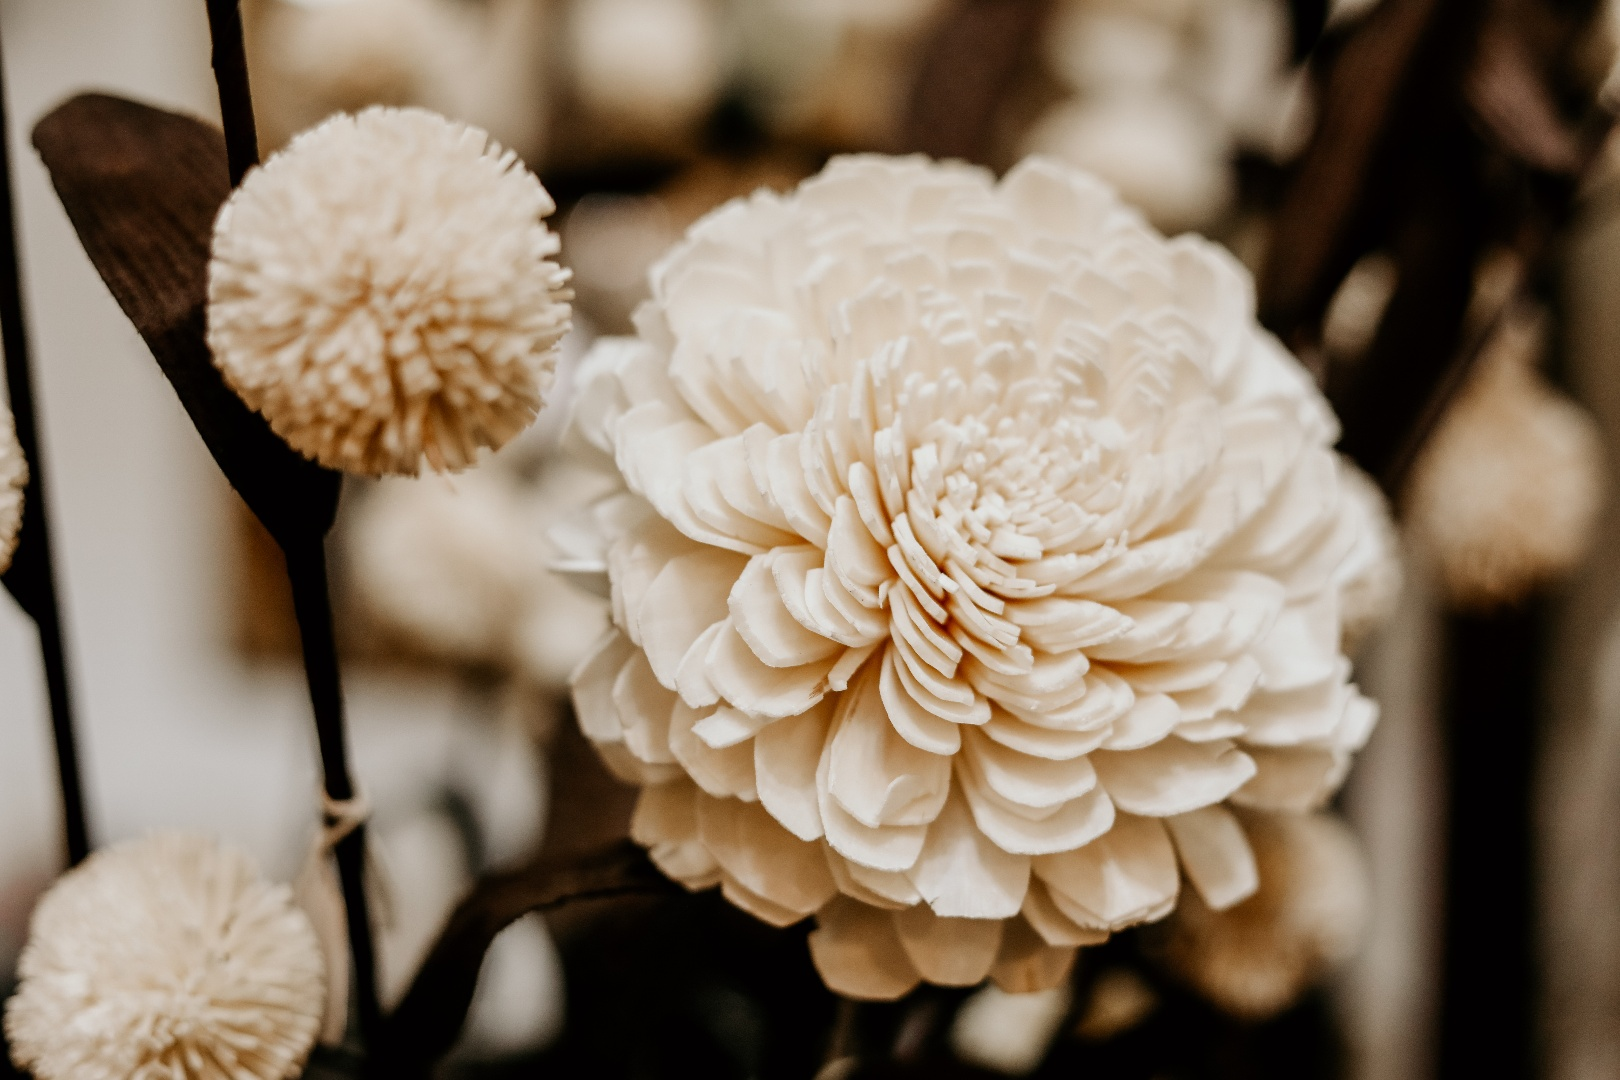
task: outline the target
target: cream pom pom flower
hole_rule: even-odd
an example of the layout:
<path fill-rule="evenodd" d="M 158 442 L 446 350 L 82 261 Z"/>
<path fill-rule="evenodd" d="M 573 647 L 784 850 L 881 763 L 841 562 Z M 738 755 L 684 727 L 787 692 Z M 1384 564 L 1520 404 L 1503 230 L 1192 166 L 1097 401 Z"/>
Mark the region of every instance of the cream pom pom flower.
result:
<path fill-rule="evenodd" d="M 29 476 L 28 465 L 17 439 L 12 414 L 0 404 L 0 574 L 9 568 L 19 537 L 24 507 L 24 495 Z"/>
<path fill-rule="evenodd" d="M 41 1080 L 280 1080 L 298 1075 L 318 1033 L 325 996 L 325 972 L 320 948 L 307 917 L 292 904 L 290 889 L 261 880 L 247 857 L 204 836 L 166 833 L 116 845 L 93 855 L 58 881 L 37 906 L 19 968 L 19 988 L 6 1007 L 5 1028 L 15 1064 Z"/>
<path fill-rule="evenodd" d="M 215 225 L 208 288 L 208 343 L 226 380 L 295 450 L 330 467 L 363 474 L 417 473 L 423 458 L 436 470 L 458 470 L 473 464 L 480 448 L 499 448 L 533 420 L 553 380 L 560 341 L 570 322 L 568 274 L 553 261 L 559 242 L 542 222 L 555 206 L 538 180 L 483 132 L 420 109 L 374 108 L 333 118 L 297 138 L 248 177 L 222 208 Z"/>
<path fill-rule="evenodd" d="M 816 915 L 810 948 L 830 987 L 851 997 L 894 998 L 920 981 L 967 986 L 991 975 L 1007 990 L 1035 990 L 1063 979 L 1076 948 L 1173 910 L 1184 873 L 1212 908 L 1228 907 L 1255 889 L 1254 859 L 1228 802 L 1299 812 L 1321 803 L 1340 781 L 1377 712 L 1354 688 L 1340 647 L 1342 570 L 1384 541 L 1346 489 L 1332 414 L 1302 367 L 1255 323 L 1250 277 L 1222 250 L 1191 236 L 1167 242 L 1090 175 L 1031 158 L 998 183 L 982 170 L 910 158 L 839 158 L 789 196 L 760 193 L 714 211 L 654 268 L 637 338 L 600 341 L 582 369 L 574 430 L 622 480 L 624 489 L 587 509 L 561 564 L 610 595 L 614 627 L 574 675 L 581 727 L 620 774 L 643 786 L 632 830 L 666 872 L 693 888 L 718 884 L 733 902 L 776 925 Z"/>

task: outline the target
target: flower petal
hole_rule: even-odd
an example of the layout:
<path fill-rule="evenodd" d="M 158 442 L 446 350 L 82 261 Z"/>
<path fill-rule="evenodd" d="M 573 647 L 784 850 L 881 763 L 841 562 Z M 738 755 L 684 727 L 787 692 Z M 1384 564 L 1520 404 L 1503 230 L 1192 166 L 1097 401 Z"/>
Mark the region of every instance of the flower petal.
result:
<path fill-rule="evenodd" d="M 802 917 L 819 909 L 836 894 L 836 887 L 818 843 L 801 841 L 785 831 L 760 805 L 727 798 L 699 797 L 695 808 L 699 834 L 723 870 L 751 892 Z"/>
<path fill-rule="evenodd" d="M 1173 907 L 1179 891 L 1180 874 L 1169 835 L 1159 820 L 1120 813 L 1111 830 L 1083 848 L 1036 858 L 1034 871 L 1050 888 L 1052 897 L 1063 909 L 1065 900 L 1073 905 L 1069 917 L 1086 916 L 1096 924 L 1115 930 L 1161 917 Z"/>
<path fill-rule="evenodd" d="M 828 751 L 827 790 L 843 809 L 866 827 L 926 825 L 938 815 L 950 789 L 951 758 L 918 749 L 898 736 L 879 695 L 877 671 L 868 668 L 839 699 Z"/>
<path fill-rule="evenodd" d="M 1253 777 L 1257 768 L 1250 756 L 1226 740 L 1195 744 L 1171 735 L 1156 744 L 1136 750 L 1115 752 L 1100 750 L 1090 756 L 1105 789 L 1119 807 L 1134 814 L 1160 817 L 1183 813 L 1224 800 Z"/>
<path fill-rule="evenodd" d="M 848 899 L 836 899 L 817 913 L 817 928 L 809 936 L 808 943 L 815 966 L 830 990 L 842 996 L 858 1000 L 894 1000 L 916 986 L 921 978 L 901 944 L 889 913 Z"/>
<path fill-rule="evenodd" d="M 973 986 L 986 977 L 1000 950 L 1003 928 L 1003 920 L 939 917 L 925 905 L 920 904 L 891 915 L 903 949 L 922 978 L 933 984 L 948 986 Z"/>
<path fill-rule="evenodd" d="M 753 741 L 755 781 L 761 803 L 776 820 L 801 840 L 814 841 L 823 835 L 817 790 L 816 774 L 831 723 L 832 704 L 824 701 L 803 714 L 778 720 L 761 729 Z"/>
<path fill-rule="evenodd" d="M 1222 911 L 1246 899 L 1257 891 L 1259 880 L 1255 857 L 1241 825 L 1233 814 L 1222 806 L 1215 805 L 1165 819 L 1185 871 L 1207 906 L 1214 911 Z"/>
<path fill-rule="evenodd" d="M 1010 853 L 993 842 L 976 827 L 961 793 L 954 792 L 929 828 L 926 841 L 909 877 L 927 903 L 937 915 L 973 919 L 1006 918 L 1019 911 L 1029 879 L 1029 857 Z"/>

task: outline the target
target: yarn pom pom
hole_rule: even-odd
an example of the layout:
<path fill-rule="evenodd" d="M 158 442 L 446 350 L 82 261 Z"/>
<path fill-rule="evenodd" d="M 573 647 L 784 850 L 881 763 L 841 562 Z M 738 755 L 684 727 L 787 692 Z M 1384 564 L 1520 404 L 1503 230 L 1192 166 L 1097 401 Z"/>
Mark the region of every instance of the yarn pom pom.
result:
<path fill-rule="evenodd" d="M 319 1029 L 325 995 L 324 966 L 314 931 L 286 887 L 263 882 L 246 856 L 202 836 L 166 832 L 104 849 L 61 878 L 38 904 L 19 968 L 19 989 L 6 1008 L 5 1029 L 15 1064 L 39 1080 L 280 1080 L 298 1075 Z"/>
<path fill-rule="evenodd" d="M 302 135 L 249 176 L 223 207 L 215 225 L 209 274 L 208 343 L 228 383 L 296 450 L 328 467 L 364 474 L 416 474 L 424 458 L 437 471 L 461 470 L 474 463 L 480 448 L 499 448 L 529 424 L 554 380 L 558 343 L 570 325 L 568 273 L 553 260 L 560 243 L 541 221 L 556 208 L 540 182 L 484 132 L 419 109 L 375 108 L 335 117 Z"/>
<path fill-rule="evenodd" d="M 16 437 L 12 415 L 0 405 L 0 574 L 8 569 L 15 551 L 22 523 L 25 490 L 29 476 L 27 463 Z"/>

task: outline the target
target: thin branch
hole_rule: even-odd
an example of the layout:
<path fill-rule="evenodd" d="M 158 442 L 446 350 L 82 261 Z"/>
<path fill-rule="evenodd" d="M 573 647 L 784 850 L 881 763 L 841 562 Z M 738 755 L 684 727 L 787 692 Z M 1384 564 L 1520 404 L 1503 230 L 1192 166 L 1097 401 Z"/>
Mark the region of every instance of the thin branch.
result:
<path fill-rule="evenodd" d="M 0 335 L 3 339 L 5 372 L 17 439 L 29 466 L 29 478 L 24 494 L 24 515 L 17 549 L 2 581 L 37 625 L 46 680 L 62 803 L 67 864 L 75 865 L 89 854 L 90 845 L 62 629 L 62 620 L 50 541 L 49 511 L 32 378 L 28 333 L 23 308 L 3 72 L 0 66 Z"/>

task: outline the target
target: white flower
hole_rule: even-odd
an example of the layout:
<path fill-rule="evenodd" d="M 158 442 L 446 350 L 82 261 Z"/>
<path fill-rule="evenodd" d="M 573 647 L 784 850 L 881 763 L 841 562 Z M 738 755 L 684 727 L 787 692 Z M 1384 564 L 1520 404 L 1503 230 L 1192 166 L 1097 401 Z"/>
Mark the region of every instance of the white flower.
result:
<path fill-rule="evenodd" d="M 541 221 L 555 206 L 536 178 L 480 131 L 418 109 L 372 108 L 354 116 L 337 116 L 301 136 L 249 176 L 223 207 L 215 225 L 209 280 L 208 343 L 226 380 L 294 449 L 330 467 L 366 474 L 417 473 L 424 457 L 435 470 L 459 470 L 473 463 L 481 447 L 499 448 L 532 421 L 552 383 L 559 343 L 569 324 L 567 273 L 551 260 L 559 242 Z"/>
<path fill-rule="evenodd" d="M 1416 461 L 1402 498 L 1411 530 L 1433 556 L 1449 599 L 1463 608 L 1483 609 L 1519 602 L 1535 588 L 1572 570 L 1588 550 L 1603 502 L 1604 474 L 1602 439 L 1592 418 L 1578 405 L 1553 389 L 1535 368 L 1544 330 L 1538 317 L 1523 317 L 1506 320 Z"/>
<path fill-rule="evenodd" d="M 1221 126 L 1180 95 L 1166 93 L 1132 94 L 1062 101 L 1046 112 L 1024 141 L 1028 151 L 1052 156 L 1093 172 L 1115 186 L 1123 197 L 1143 211 L 1159 229 L 1172 232 L 1209 225 L 1221 216 L 1232 202 L 1235 186 L 1228 161 L 1232 149 Z"/>
<path fill-rule="evenodd" d="M 1164 927 L 1163 956 L 1177 974 L 1227 1012 L 1249 1019 L 1267 1019 L 1294 1003 L 1313 982 L 1354 953 L 1365 925 L 1368 902 L 1368 879 L 1356 840 L 1343 823 L 1329 814 L 1293 815 L 1246 812 L 1242 819 L 1258 862 L 1260 887 L 1252 897 L 1226 911 L 1215 912 L 1194 897 L 1184 902 Z"/>
<path fill-rule="evenodd" d="M 29 477 L 28 465 L 16 436 L 12 414 L 0 404 L 0 574 L 8 568 L 13 557 L 21 528 L 24 505 L 24 494 Z"/>
<path fill-rule="evenodd" d="M 559 689 L 605 623 L 600 606 L 557 578 L 546 566 L 552 554 L 545 530 L 561 513 L 603 490 L 598 474 L 559 463 L 547 468 L 537 484 L 526 485 L 503 469 L 487 467 L 456 477 L 391 478 L 383 481 L 363 502 L 350 533 L 350 563 L 360 598 L 377 621 L 406 638 L 415 648 L 454 663 L 519 668 L 541 685 Z"/>
<path fill-rule="evenodd" d="M 734 903 L 777 925 L 817 914 L 811 949 L 831 987 L 852 997 L 894 997 L 918 982 L 969 985 L 991 974 L 1007 989 L 1032 990 L 1063 978 L 1077 947 L 1172 910 L 1183 871 L 1216 908 L 1253 891 L 1254 862 L 1227 801 L 1302 812 L 1331 793 L 1376 719 L 1340 652 L 1339 571 L 1363 544 L 1378 541 L 1344 487 L 1334 418 L 1302 367 L 1255 324 L 1249 276 L 1222 250 L 1192 236 L 1166 242 L 1092 177 L 1045 160 L 1027 160 L 999 183 L 979 169 L 912 159 L 840 158 L 789 196 L 762 193 L 716 210 L 655 268 L 638 338 L 601 341 L 582 369 L 575 429 L 621 475 L 625 490 L 591 507 L 563 565 L 609 592 L 615 628 L 574 675 L 579 721 L 613 767 L 643 787 L 632 830 L 665 871 L 693 888 L 717 883 Z"/>
<path fill-rule="evenodd" d="M 314 931 L 285 886 L 264 883 L 245 856 L 204 836 L 161 833 L 101 850 L 58 880 L 33 913 L 29 940 L 19 964 L 19 989 L 7 1005 L 5 1026 L 14 1062 L 39 1080 L 283 1080 L 298 1075 L 318 1032 L 325 994 L 325 971 Z"/>

